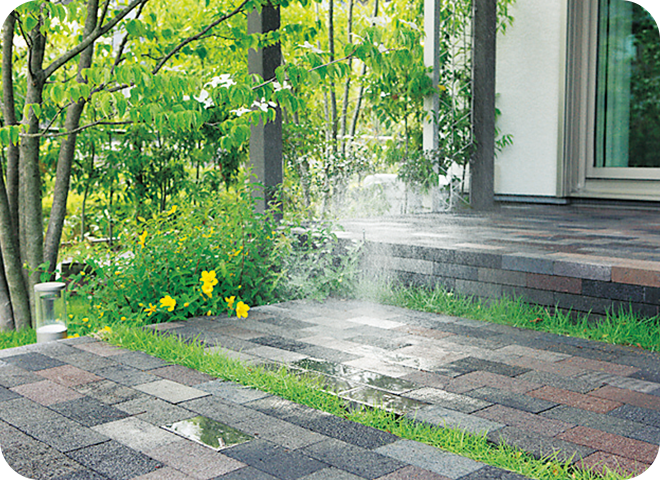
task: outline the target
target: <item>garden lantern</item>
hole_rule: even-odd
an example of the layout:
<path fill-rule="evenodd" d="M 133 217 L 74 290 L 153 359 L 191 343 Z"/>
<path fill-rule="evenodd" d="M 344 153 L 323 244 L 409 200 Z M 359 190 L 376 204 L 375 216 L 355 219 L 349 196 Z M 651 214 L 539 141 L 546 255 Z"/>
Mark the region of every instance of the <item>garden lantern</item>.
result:
<path fill-rule="evenodd" d="M 67 338 L 66 309 L 65 292 L 66 284 L 59 282 L 48 282 L 34 285 L 36 310 L 36 325 L 37 343 L 47 342 Z"/>

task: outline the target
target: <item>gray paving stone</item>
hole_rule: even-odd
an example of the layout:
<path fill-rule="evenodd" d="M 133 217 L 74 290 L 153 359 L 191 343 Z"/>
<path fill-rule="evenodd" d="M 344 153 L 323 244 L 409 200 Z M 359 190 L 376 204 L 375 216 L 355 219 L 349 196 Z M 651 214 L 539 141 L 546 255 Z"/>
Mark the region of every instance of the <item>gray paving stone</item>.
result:
<path fill-rule="evenodd" d="M 98 425 L 92 428 L 95 431 L 135 450 L 143 452 L 169 444 L 181 440 L 181 437 L 157 427 L 149 423 L 133 417 L 125 418 L 124 419 Z"/>
<path fill-rule="evenodd" d="M 37 423 L 23 424 L 19 427 L 27 434 L 53 447 L 59 451 L 64 453 L 104 442 L 109 438 L 82 426 L 76 422 L 72 421 L 65 417 L 58 415 L 59 418 L 51 419 Z"/>
<path fill-rule="evenodd" d="M 85 426 L 90 427 L 104 423 L 122 419 L 128 416 L 128 414 L 110 405 L 101 402 L 93 398 L 86 397 L 76 399 L 58 403 L 50 406 L 51 409 Z"/>
<path fill-rule="evenodd" d="M 409 440 L 400 440 L 396 442 L 376 449 L 377 453 L 420 467 L 445 476 L 451 479 L 456 479 L 477 471 L 482 468 L 484 464 L 447 452 L 438 449 L 432 446 Z"/>
<path fill-rule="evenodd" d="M 497 362 L 490 361 L 472 357 L 467 357 L 447 364 L 445 367 L 461 374 L 469 373 L 477 370 L 513 377 L 523 374 L 531 370 L 527 368 L 517 367 Z"/>
<path fill-rule="evenodd" d="M 115 408 L 135 417 L 157 426 L 165 425 L 197 416 L 196 413 L 165 401 L 143 393 L 141 396 L 125 402 L 115 404 Z"/>
<path fill-rule="evenodd" d="M 270 397 L 248 403 L 250 407 L 318 433 L 333 438 L 364 448 L 371 449 L 394 442 L 399 438 L 389 433 L 343 419 L 330 414 L 274 397 Z"/>
<path fill-rule="evenodd" d="M 111 357 L 104 357 L 88 352 L 77 349 L 77 352 L 66 356 L 66 358 L 62 360 L 69 364 L 82 369 L 94 372 L 101 368 L 112 367 L 120 364 Z"/>
<path fill-rule="evenodd" d="M 629 436 L 644 427 L 642 424 L 622 418 L 618 418 L 614 416 L 597 413 L 562 405 L 556 407 L 539 414 L 544 417 L 563 421 L 569 423 L 588 427 L 609 433 L 622 436 Z"/>
<path fill-rule="evenodd" d="M 21 397 L 5 401 L 0 403 L 0 418 L 9 424 L 20 427 L 25 424 L 31 424 L 63 418 L 61 415 L 33 401 L 21 396 Z"/>
<path fill-rule="evenodd" d="M 364 480 L 364 477 L 360 477 L 334 467 L 328 467 L 305 476 L 299 480 Z M 380 478 L 385 479 L 387 476 Z"/>
<path fill-rule="evenodd" d="M 30 383 L 35 383 L 43 380 L 44 378 L 32 372 L 16 366 L 12 364 L 5 364 L 0 367 L 0 385 L 7 388 L 11 388 Z"/>
<path fill-rule="evenodd" d="M 643 408 L 627 404 L 608 412 L 608 416 L 611 416 L 655 427 L 660 429 L 660 411 Z"/>
<path fill-rule="evenodd" d="M 12 391 L 4 387 L 0 387 L 0 402 L 15 399 L 21 397 L 19 394 Z"/>
<path fill-rule="evenodd" d="M 593 449 L 561 440 L 527 432 L 515 427 L 508 426 L 502 429 L 492 432 L 488 435 L 488 439 L 495 443 L 499 443 L 503 441 L 508 444 L 514 445 L 534 455 L 538 458 L 549 458 L 553 457 L 562 462 L 570 460 L 574 463 L 583 458 L 585 458 L 595 452 Z"/>
<path fill-rule="evenodd" d="M 322 462 L 366 479 L 375 479 L 399 469 L 406 465 L 406 464 L 386 456 L 381 455 L 370 450 L 362 448 L 334 439 L 329 439 L 301 449 L 301 453 L 305 454 Z"/>
<path fill-rule="evenodd" d="M 29 352 L 3 358 L 3 361 L 14 365 L 28 371 L 37 371 L 64 365 L 64 363 L 58 360 L 36 352 Z"/>
<path fill-rule="evenodd" d="M 258 422 L 263 414 L 259 411 L 236 404 L 215 396 L 209 396 L 182 402 L 178 406 L 194 412 L 208 417 L 236 428 L 239 423 L 246 422 Z"/>
<path fill-rule="evenodd" d="M 255 437 L 292 450 L 299 449 L 319 442 L 327 438 L 327 437 L 302 427 L 262 413 L 256 422 L 252 417 L 250 420 L 236 423 L 235 427 Z"/>
<path fill-rule="evenodd" d="M 83 468 L 81 465 L 49 446 L 43 443 L 24 435 L 20 446 L 11 446 L 7 447 L 3 445 L 2 450 L 2 454 L 5 460 L 15 472 L 26 478 L 37 480 L 45 480 L 68 475 Z"/>
<path fill-rule="evenodd" d="M 56 477 L 52 480 L 109 480 L 109 477 L 104 476 L 97 473 L 89 469 L 84 468 L 80 466 L 81 469 L 62 475 Z"/>
<path fill-rule="evenodd" d="M 273 476 L 249 466 L 246 467 L 241 468 L 217 477 L 213 480 L 279 480 Z"/>
<path fill-rule="evenodd" d="M 486 432 L 493 431 L 504 427 L 504 424 L 495 422 L 472 415 L 462 413 L 435 405 L 430 405 L 408 414 L 405 416 L 414 420 L 444 427 L 454 428 L 464 430 L 474 434 L 480 434 Z"/>
<path fill-rule="evenodd" d="M 262 440 L 257 440 L 222 450 L 225 455 L 283 480 L 295 480 L 327 467 L 328 465 L 305 455 L 297 451 L 288 451 L 284 448 Z"/>
<path fill-rule="evenodd" d="M 104 403 L 111 405 L 134 399 L 142 394 L 136 390 L 109 380 L 100 380 L 102 381 L 92 382 L 72 387 L 76 392 L 94 398 Z"/>
<path fill-rule="evenodd" d="M 351 400 L 360 404 L 367 405 L 381 409 L 394 412 L 400 414 L 404 414 L 408 412 L 413 411 L 427 405 L 427 402 L 417 400 L 400 396 L 377 389 L 368 387 L 360 387 L 355 389 L 347 391 L 341 393 L 341 397 Z"/>
<path fill-rule="evenodd" d="M 634 439 L 639 440 L 656 445 L 660 444 L 660 428 L 649 426 L 645 426 L 640 429 L 627 436 Z"/>
<path fill-rule="evenodd" d="M 220 380 L 216 380 L 197 385 L 195 388 L 207 392 L 231 402 L 242 404 L 269 396 L 267 393 L 232 382 Z"/>
<path fill-rule="evenodd" d="M 112 357 L 114 360 L 120 363 L 143 371 L 170 365 L 170 363 L 158 358 L 139 351 L 133 351 L 125 353 Z"/>
<path fill-rule="evenodd" d="M 430 387 L 425 387 L 419 389 L 404 393 L 403 396 L 424 402 L 444 407 L 449 409 L 468 414 L 483 409 L 493 404 L 491 402 L 465 395 L 457 394 Z"/>
<path fill-rule="evenodd" d="M 487 465 L 479 470 L 463 477 L 459 480 L 531 480 L 531 477 L 526 477 L 520 474 L 488 465 Z"/>
<path fill-rule="evenodd" d="M 209 395 L 209 393 L 168 380 L 164 379 L 135 386 L 135 389 L 162 399 L 175 404 L 189 400 Z"/>
<path fill-rule="evenodd" d="M 74 451 L 68 453 L 68 456 L 81 464 L 94 471 L 101 474 L 117 480 L 128 480 L 140 475 L 143 475 L 162 467 L 161 463 L 147 456 L 112 440 L 101 444 L 91 446 Z"/>
<path fill-rule="evenodd" d="M 360 356 L 355 354 L 346 352 L 333 348 L 329 348 L 315 345 L 312 345 L 303 349 L 299 353 L 308 357 L 339 363 L 352 361 L 360 358 Z"/>
<path fill-rule="evenodd" d="M 483 387 L 468 392 L 466 395 L 486 401 L 491 403 L 495 403 L 532 413 L 539 413 L 558 405 L 555 403 L 521 394 L 514 393 L 489 387 Z"/>
<path fill-rule="evenodd" d="M 556 388 L 573 391 L 579 393 L 586 393 L 602 386 L 606 383 L 595 379 L 568 377 L 538 370 L 532 370 L 516 377 L 516 378 L 534 383 L 552 386 Z"/>
<path fill-rule="evenodd" d="M 160 380 L 160 377 L 153 375 L 125 365 L 118 365 L 114 366 L 108 367 L 93 370 L 92 373 L 126 386 L 132 387 Z"/>

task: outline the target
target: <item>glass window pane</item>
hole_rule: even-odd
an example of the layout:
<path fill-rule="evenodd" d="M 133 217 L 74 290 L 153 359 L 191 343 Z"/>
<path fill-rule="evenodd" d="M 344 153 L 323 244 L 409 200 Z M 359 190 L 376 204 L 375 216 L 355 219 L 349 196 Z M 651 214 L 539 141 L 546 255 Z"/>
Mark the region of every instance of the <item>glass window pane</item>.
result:
<path fill-rule="evenodd" d="M 599 25 L 597 104 L 596 167 L 660 167 L 660 36 L 656 23 L 650 14 L 637 4 L 623 0 L 600 0 Z"/>

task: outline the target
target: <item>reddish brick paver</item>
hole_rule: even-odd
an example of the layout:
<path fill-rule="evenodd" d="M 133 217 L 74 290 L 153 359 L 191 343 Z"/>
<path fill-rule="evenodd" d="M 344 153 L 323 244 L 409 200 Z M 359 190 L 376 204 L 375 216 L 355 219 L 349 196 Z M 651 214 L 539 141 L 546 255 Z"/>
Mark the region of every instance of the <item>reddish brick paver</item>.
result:
<path fill-rule="evenodd" d="M 599 473 L 604 474 L 606 469 L 617 472 L 627 477 L 640 475 L 649 468 L 650 465 L 627 458 L 599 451 L 577 462 L 577 465 L 581 468 L 588 469 L 592 469 Z"/>
<path fill-rule="evenodd" d="M 537 398 L 546 400 L 597 413 L 607 413 L 623 405 L 623 403 L 603 398 L 599 398 L 562 389 L 550 386 L 544 386 L 541 388 L 527 393 L 527 395 Z"/>
<path fill-rule="evenodd" d="M 468 391 L 486 386 L 509 391 L 515 393 L 524 393 L 538 388 L 542 385 L 518 379 L 485 371 L 474 371 L 451 380 L 445 388 L 445 390 L 455 393 L 464 393 Z"/>
<path fill-rule="evenodd" d="M 660 410 L 660 397 L 630 390 L 607 385 L 588 393 L 591 395 L 598 397 L 649 409 Z"/>
<path fill-rule="evenodd" d="M 81 398 L 83 395 L 71 389 L 48 380 L 22 385 L 10 389 L 42 405 L 46 406 L 74 399 Z"/>
<path fill-rule="evenodd" d="M 162 378 L 174 381 L 188 386 L 192 386 L 211 381 L 216 379 L 216 378 L 187 367 L 179 365 L 172 365 L 150 370 L 149 372 Z"/>
<path fill-rule="evenodd" d="M 94 374 L 71 365 L 63 365 L 63 366 L 47 369 L 36 372 L 39 375 L 54 382 L 66 387 L 70 387 L 102 380 L 104 379 Z"/>
<path fill-rule="evenodd" d="M 612 281 L 619 283 L 639 285 L 655 287 L 660 287 L 660 271 L 654 270 L 625 267 L 613 266 L 612 269 Z"/>
<path fill-rule="evenodd" d="M 578 278 L 565 277 L 561 276 L 527 273 L 527 287 L 543 290 L 547 290 L 568 293 L 580 294 L 582 290 L 582 280 Z"/>
<path fill-rule="evenodd" d="M 644 463 L 651 464 L 656 458 L 658 451 L 658 446 L 645 442 L 612 434 L 591 428 L 582 426 L 578 426 L 558 435 L 557 438 L 589 447 L 612 454 L 618 455 Z"/>
<path fill-rule="evenodd" d="M 562 421 L 546 418 L 538 415 L 501 405 L 494 405 L 483 410 L 476 412 L 474 415 L 490 420 L 530 431 L 544 436 L 553 437 L 575 426 Z"/>
<path fill-rule="evenodd" d="M 558 363 L 583 369 L 609 373 L 614 375 L 627 376 L 639 371 L 640 369 L 636 367 L 595 360 L 582 357 L 575 356 L 558 362 Z"/>

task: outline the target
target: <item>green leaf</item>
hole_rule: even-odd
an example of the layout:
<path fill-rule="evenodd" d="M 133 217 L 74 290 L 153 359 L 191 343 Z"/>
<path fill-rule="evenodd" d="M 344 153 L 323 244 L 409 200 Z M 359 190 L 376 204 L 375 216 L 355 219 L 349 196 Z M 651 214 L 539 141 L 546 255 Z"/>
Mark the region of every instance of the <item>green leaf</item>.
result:
<path fill-rule="evenodd" d="M 26 30 L 30 31 L 38 24 L 38 20 L 32 16 L 27 16 L 25 19 L 25 26 Z"/>

